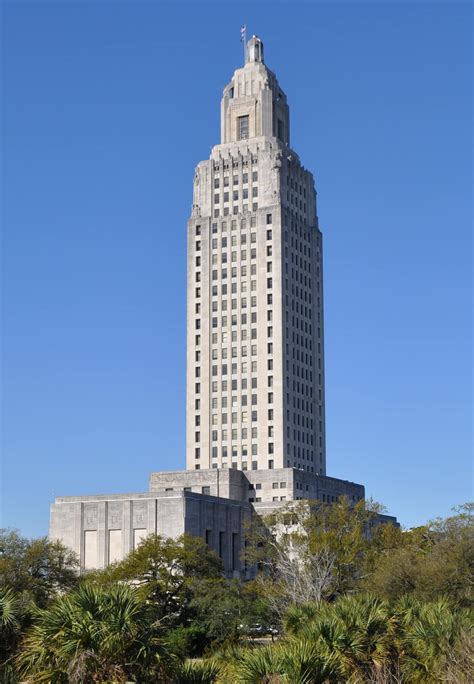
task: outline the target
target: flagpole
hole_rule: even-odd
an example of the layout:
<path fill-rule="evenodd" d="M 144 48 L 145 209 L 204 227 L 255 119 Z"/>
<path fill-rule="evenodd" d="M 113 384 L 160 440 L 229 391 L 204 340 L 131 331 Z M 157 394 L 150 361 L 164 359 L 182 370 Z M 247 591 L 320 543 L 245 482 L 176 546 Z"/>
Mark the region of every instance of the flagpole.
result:
<path fill-rule="evenodd" d="M 246 53 L 247 47 L 247 31 L 245 23 L 241 28 L 241 40 L 243 43 L 244 61 L 244 65 L 246 64 L 247 58 L 247 51 Z"/>

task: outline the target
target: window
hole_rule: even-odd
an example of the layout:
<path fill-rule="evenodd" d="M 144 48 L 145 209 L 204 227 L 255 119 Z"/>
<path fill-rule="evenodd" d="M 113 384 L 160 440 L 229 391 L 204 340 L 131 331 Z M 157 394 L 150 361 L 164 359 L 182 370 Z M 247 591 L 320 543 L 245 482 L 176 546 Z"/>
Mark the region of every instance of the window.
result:
<path fill-rule="evenodd" d="M 283 141 L 284 139 L 284 125 L 282 120 L 278 119 L 277 124 L 277 130 L 278 138 Z"/>
<path fill-rule="evenodd" d="M 266 217 L 266 224 L 268 225 L 272 224 L 272 214 L 267 214 Z"/>
<path fill-rule="evenodd" d="M 249 135 L 249 117 L 250 116 L 247 115 L 238 117 L 237 122 L 237 126 L 238 140 L 248 139 Z"/>
<path fill-rule="evenodd" d="M 210 486 L 202 486 L 202 494 L 206 495 L 210 495 Z"/>

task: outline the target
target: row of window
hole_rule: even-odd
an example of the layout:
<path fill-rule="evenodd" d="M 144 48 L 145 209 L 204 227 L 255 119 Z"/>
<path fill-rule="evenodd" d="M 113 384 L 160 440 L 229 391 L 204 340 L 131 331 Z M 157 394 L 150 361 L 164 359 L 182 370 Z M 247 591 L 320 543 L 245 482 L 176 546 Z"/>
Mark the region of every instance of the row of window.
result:
<path fill-rule="evenodd" d="M 251 229 L 256 227 L 257 223 L 256 216 L 251 216 L 249 220 L 245 218 L 239 219 L 233 219 L 229 222 L 224 220 L 220 222 L 221 233 L 226 233 L 229 223 L 232 232 L 237 230 L 239 226 L 241 230 L 241 235 L 245 234 L 244 232 L 247 228 L 248 223 Z M 212 222 L 212 234 L 214 235 L 218 234 L 219 224 L 216 222 Z M 202 234 L 202 229 L 201 225 L 196 225 L 195 230 L 195 235 L 198 239 Z M 267 226 L 272 224 L 272 214 L 267 214 L 265 221 Z M 256 242 L 256 232 L 250 232 L 251 242 Z M 267 233 L 267 240 L 269 238 Z M 237 236 L 230 236 L 232 238 Z"/>
<path fill-rule="evenodd" d="M 242 166 L 244 168 L 248 168 L 249 164 L 253 166 L 258 164 L 258 158 L 250 154 L 243 158 L 242 157 L 226 159 L 219 162 L 214 163 L 213 167 L 215 174 L 224 173 L 230 169 L 238 169 Z"/>
<path fill-rule="evenodd" d="M 213 214 L 214 218 L 219 218 L 221 215 L 225 217 L 231 215 L 229 207 L 224 206 L 222 214 L 220 208 L 215 208 Z M 254 202 L 249 208 L 249 204 L 243 204 L 242 209 L 242 213 L 255 212 L 258 210 L 258 203 Z M 237 204 L 232 207 L 232 215 L 239 215 L 239 208 Z"/>
<path fill-rule="evenodd" d="M 287 500 L 287 496 L 281 496 L 279 497 L 275 496 L 271 498 L 273 502 L 279 501 L 283 501 L 282 502 Z M 253 503 L 253 502 L 257 503 L 262 501 L 262 497 L 249 497 L 248 500 L 249 502 Z"/>
<path fill-rule="evenodd" d="M 230 175 L 224 175 L 222 179 L 223 183 L 222 182 L 223 187 L 229 187 L 230 181 Z M 249 181 L 249 175 L 247 171 L 242 174 L 242 183 L 246 185 Z M 220 188 L 220 180 L 221 180 L 219 176 L 214 176 L 214 188 L 216 189 Z M 238 175 L 232 175 L 232 185 L 239 185 L 240 176 Z M 253 171 L 250 177 L 253 183 L 258 181 L 258 171 Z"/>
<path fill-rule="evenodd" d="M 287 483 L 285 482 L 273 482 L 272 485 L 272 489 L 283 489 L 287 487 Z M 253 483 L 255 484 L 250 483 L 248 486 L 249 491 L 257 490 L 261 490 L 262 488 L 262 483 Z"/>
<path fill-rule="evenodd" d="M 257 252 L 256 248 L 251 248 L 250 251 L 245 249 L 241 250 L 240 249 L 240 253 L 236 250 L 229 252 L 223 252 L 219 254 L 216 253 L 211 255 L 211 265 L 217 265 L 231 263 L 236 263 L 239 255 L 240 261 L 247 261 L 250 257 L 251 261 L 257 258 Z M 196 261 L 196 267 L 200 267 L 200 262 Z"/>
<path fill-rule="evenodd" d="M 221 387 L 220 389 L 221 393 L 226 393 L 229 388 L 229 384 L 227 380 L 223 379 L 220 383 Z M 219 392 L 219 381 L 211 381 L 211 387 L 212 393 L 215 394 Z M 247 378 L 241 378 L 241 389 L 243 390 L 247 388 Z M 232 391 L 237 391 L 237 380 L 231 380 L 231 387 Z M 195 383 L 195 393 L 200 395 L 200 383 Z M 272 408 L 269 412 L 269 420 L 273 420 L 273 411 Z M 252 368 L 252 372 L 257 372 L 253 370 Z M 270 418 L 270 413 L 272 414 Z"/>
<path fill-rule="evenodd" d="M 228 247 L 229 241 L 228 237 L 226 235 L 222 235 L 220 239 L 216 237 L 212 238 L 211 245 L 213 250 L 217 250 L 220 244 L 221 248 L 224 249 Z M 231 246 L 236 246 L 240 243 L 242 245 L 247 244 L 247 233 L 243 232 L 240 235 L 240 241 L 238 239 L 239 236 L 236 234 L 230 236 L 230 242 Z M 257 240 L 257 236 L 256 232 L 250 232 L 250 242 L 255 244 Z M 271 245 L 269 248 L 271 253 Z M 267 252 L 268 254 L 268 247 Z"/>
<path fill-rule="evenodd" d="M 232 201 L 239 201 L 239 190 L 235 190 L 231 193 L 228 191 L 223 191 L 222 196 L 219 194 L 214 194 L 214 203 L 218 205 L 221 200 L 225 203 L 230 202 L 230 196 L 232 196 Z M 249 188 L 243 188 L 241 197 L 244 201 L 249 199 Z M 258 186 L 253 186 L 251 194 L 251 198 L 258 198 Z"/>
<path fill-rule="evenodd" d="M 311 274 L 311 262 L 303 257 L 291 253 L 291 263 L 298 268 Z M 289 273 L 289 265 L 288 254 L 285 254 L 285 273 Z M 292 266 L 291 274 L 292 272 L 292 278 L 295 270 Z M 308 286 L 311 287 L 311 281 L 309 278 L 308 282 Z"/>
<path fill-rule="evenodd" d="M 283 215 L 284 225 L 285 226 L 284 237 L 286 243 L 291 234 L 291 244 L 293 248 L 294 243 L 297 249 L 298 247 L 298 237 L 302 240 L 310 243 L 313 236 L 317 246 L 321 243 L 319 230 L 308 229 L 306 225 L 300 221 L 295 221 L 290 211 L 286 210 Z M 292 230 L 290 235 L 288 229 Z"/>
<path fill-rule="evenodd" d="M 287 191 L 286 196 L 287 201 L 297 209 L 298 209 L 302 212 L 306 214 L 307 208 L 306 202 L 293 195 L 294 194 Z"/>
<path fill-rule="evenodd" d="M 288 188 L 295 191 L 295 192 L 300 194 L 303 198 L 306 198 L 306 188 L 300 183 L 290 175 L 286 175 L 286 182 L 287 188 Z"/>
<path fill-rule="evenodd" d="M 237 219 L 231 219 L 230 222 L 224 220 L 220 221 L 221 232 L 225 234 L 230 223 L 231 232 L 236 231 L 239 226 L 242 232 L 247 229 L 248 225 L 252 228 L 255 228 L 257 224 L 256 216 L 252 216 L 248 220 L 247 218 Z M 214 235 L 218 233 L 219 223 L 214 221 L 212 224 L 212 234 Z"/>
<path fill-rule="evenodd" d="M 212 463 L 212 468 L 216 469 L 219 467 L 225 469 L 229 468 L 227 462 L 221 462 L 220 467 L 218 463 Z M 247 461 L 242 461 L 240 465 L 241 470 L 246 471 L 248 470 L 248 465 Z M 258 470 L 258 461 L 251 461 L 251 470 Z M 274 462 L 271 458 L 268 462 L 268 469 L 274 469 Z M 237 469 L 239 464 L 236 462 L 230 464 L 232 469 Z M 200 470 L 200 465 L 201 464 L 197 463 L 193 466 L 196 470 Z"/>

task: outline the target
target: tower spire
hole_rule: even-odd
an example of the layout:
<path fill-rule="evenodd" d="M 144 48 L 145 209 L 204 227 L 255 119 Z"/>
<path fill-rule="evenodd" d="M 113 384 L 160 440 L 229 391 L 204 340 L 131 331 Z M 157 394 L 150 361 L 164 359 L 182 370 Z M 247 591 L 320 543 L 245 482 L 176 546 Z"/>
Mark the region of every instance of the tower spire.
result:
<path fill-rule="evenodd" d="M 263 50 L 263 43 L 259 37 L 254 34 L 247 44 L 246 57 L 245 63 L 255 62 L 264 63 Z"/>

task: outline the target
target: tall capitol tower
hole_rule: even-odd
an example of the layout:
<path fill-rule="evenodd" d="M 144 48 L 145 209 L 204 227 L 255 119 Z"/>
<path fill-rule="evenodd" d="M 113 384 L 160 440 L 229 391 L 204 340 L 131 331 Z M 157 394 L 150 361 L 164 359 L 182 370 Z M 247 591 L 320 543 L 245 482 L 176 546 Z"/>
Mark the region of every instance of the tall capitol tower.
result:
<path fill-rule="evenodd" d="M 78 555 L 82 572 L 104 567 L 125 557 L 149 535 L 177 538 L 184 533 L 201 537 L 220 555 L 227 576 L 251 577 L 253 570 L 239 560 L 245 544 L 245 522 L 255 514 L 264 516 L 292 501 L 306 499 L 331 504 L 344 495 L 352 504 L 365 497 L 363 485 L 326 475 L 324 389 L 322 238 L 318 226 L 313 178 L 290 147 L 289 111 L 285 96 L 272 72 L 264 65 L 262 41 L 254 36 L 246 45 L 246 62 L 224 89 L 221 108 L 221 143 L 213 148 L 210 159 L 199 163 L 195 171 L 192 214 L 188 224 L 187 301 L 187 469 L 150 472 L 147 492 L 57 496 L 51 506 L 49 537 L 60 541 Z M 396 522 L 394 518 L 379 516 L 380 521 Z"/>
<path fill-rule="evenodd" d="M 322 258 L 322 236 L 318 226 L 314 180 L 290 146 L 290 125 L 288 101 L 274 74 L 265 66 L 263 42 L 254 35 L 247 44 L 245 66 L 236 70 L 229 84 L 225 87 L 221 104 L 221 142 L 212 149 L 210 159 L 199 163 L 195 170 L 192 213 L 188 223 L 187 308 L 187 469 L 234 468 L 242 470 L 264 470 L 289 467 L 321 475 L 326 475 L 325 432 Z"/>

